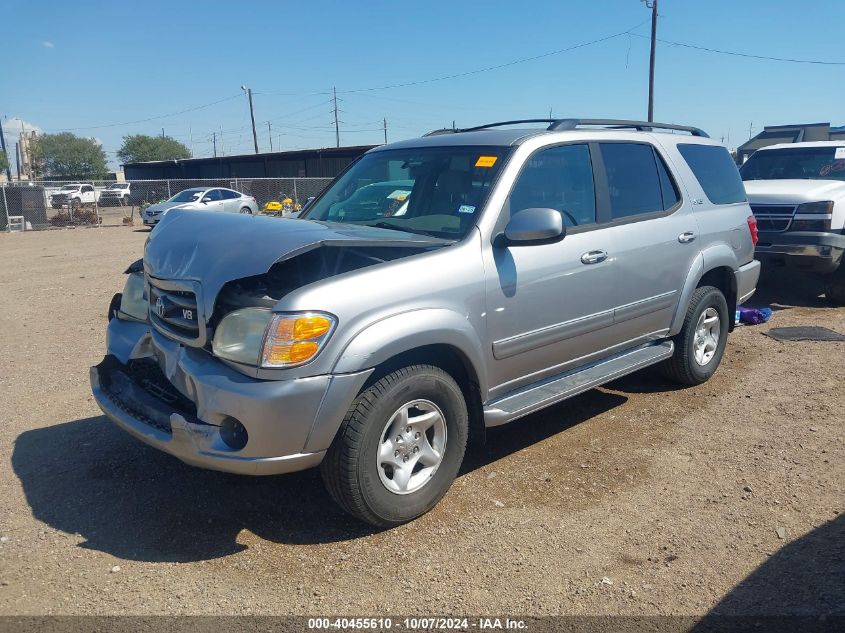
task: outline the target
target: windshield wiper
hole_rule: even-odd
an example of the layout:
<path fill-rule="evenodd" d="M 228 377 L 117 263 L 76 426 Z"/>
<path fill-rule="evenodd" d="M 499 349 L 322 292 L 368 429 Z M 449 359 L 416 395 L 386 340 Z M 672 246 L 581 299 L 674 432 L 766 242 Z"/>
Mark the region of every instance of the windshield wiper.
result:
<path fill-rule="evenodd" d="M 415 234 L 419 234 L 437 238 L 438 236 L 433 233 L 425 231 L 421 229 L 402 228 L 394 224 L 389 223 L 387 222 L 381 221 L 372 225 L 368 225 L 378 228 L 382 228 Z"/>

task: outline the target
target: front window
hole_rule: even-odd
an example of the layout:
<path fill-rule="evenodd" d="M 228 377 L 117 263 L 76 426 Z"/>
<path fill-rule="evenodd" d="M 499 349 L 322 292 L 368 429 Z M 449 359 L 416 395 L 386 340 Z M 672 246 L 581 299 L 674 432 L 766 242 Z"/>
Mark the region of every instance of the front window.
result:
<path fill-rule="evenodd" d="M 301 217 L 312 220 L 372 226 L 459 240 L 473 227 L 494 182 L 505 161 L 507 148 L 445 146 L 433 148 L 416 148 L 377 151 L 366 155 L 337 180 Z"/>
<path fill-rule="evenodd" d="M 747 160 L 740 170 L 743 180 L 814 179 L 821 179 L 845 181 L 845 144 L 843 147 L 829 146 L 788 148 L 757 151 Z"/>
<path fill-rule="evenodd" d="M 181 192 L 173 196 L 168 202 L 191 202 L 199 200 L 200 197 L 204 190 L 190 189 Z"/>

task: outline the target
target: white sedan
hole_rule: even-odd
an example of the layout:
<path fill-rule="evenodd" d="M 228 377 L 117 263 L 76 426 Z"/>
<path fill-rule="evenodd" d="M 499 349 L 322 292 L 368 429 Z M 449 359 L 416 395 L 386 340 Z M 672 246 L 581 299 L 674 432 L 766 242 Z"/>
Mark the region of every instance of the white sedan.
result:
<path fill-rule="evenodd" d="M 155 226 L 165 213 L 173 209 L 189 209 L 248 214 L 256 214 L 260 210 L 256 198 L 230 189 L 218 187 L 202 187 L 183 190 L 164 202 L 152 205 L 144 209 L 142 217 L 144 225 Z"/>

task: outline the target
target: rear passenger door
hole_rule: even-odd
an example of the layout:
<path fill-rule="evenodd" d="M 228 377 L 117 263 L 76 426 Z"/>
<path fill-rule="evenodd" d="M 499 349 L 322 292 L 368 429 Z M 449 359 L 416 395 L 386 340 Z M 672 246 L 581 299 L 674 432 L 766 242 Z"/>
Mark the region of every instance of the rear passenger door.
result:
<path fill-rule="evenodd" d="M 240 194 L 234 191 L 226 189 L 220 189 L 223 200 L 224 207 L 223 210 L 230 212 L 238 213 L 240 209 Z"/>
<path fill-rule="evenodd" d="M 615 293 L 614 328 L 616 336 L 626 341 L 635 342 L 667 334 L 689 270 L 700 253 L 696 218 L 665 158 L 654 144 L 642 142 L 602 142 L 597 144 L 600 158 L 596 179 L 614 246 Z"/>

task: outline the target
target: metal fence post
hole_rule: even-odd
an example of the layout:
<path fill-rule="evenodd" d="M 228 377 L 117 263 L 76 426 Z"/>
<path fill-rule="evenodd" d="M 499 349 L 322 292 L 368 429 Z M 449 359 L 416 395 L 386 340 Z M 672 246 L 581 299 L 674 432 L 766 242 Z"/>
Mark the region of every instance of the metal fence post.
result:
<path fill-rule="evenodd" d="M 100 220 L 98 204 L 98 194 L 95 183 L 92 181 L 93 194 L 94 200 L 94 209 L 96 221 L 96 225 L 99 226 L 100 224 Z"/>
<path fill-rule="evenodd" d="M 297 187 L 297 180 L 295 177 L 293 180 L 293 196 L 294 204 L 298 204 Z"/>
<path fill-rule="evenodd" d="M 4 211 L 6 218 L 6 231 L 11 233 L 9 218 L 9 212 L 7 199 L 6 194 L 6 185 L 4 184 L 0 189 L 2 189 Z"/>
<path fill-rule="evenodd" d="M 169 179 L 166 181 L 167 185 L 167 198 L 168 200 L 172 197 L 171 190 L 170 180 Z"/>

